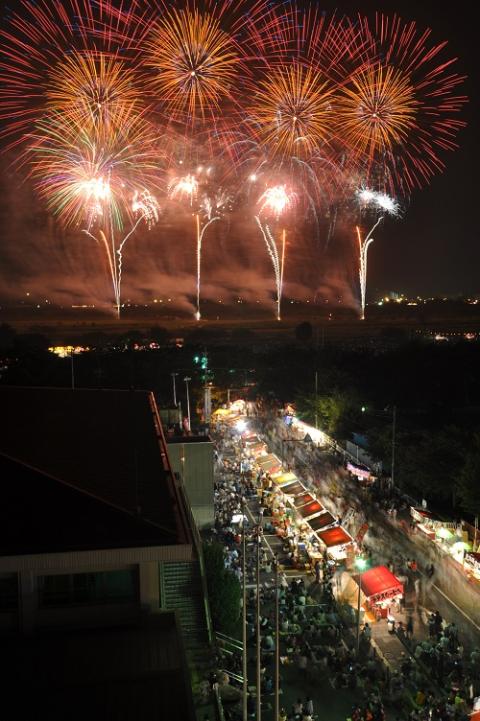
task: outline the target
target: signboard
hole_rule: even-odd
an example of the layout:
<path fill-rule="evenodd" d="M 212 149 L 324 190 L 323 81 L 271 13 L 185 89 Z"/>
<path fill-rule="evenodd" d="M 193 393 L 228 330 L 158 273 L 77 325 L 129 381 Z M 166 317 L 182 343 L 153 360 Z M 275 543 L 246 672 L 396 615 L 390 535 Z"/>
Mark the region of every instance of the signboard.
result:
<path fill-rule="evenodd" d="M 371 477 L 371 472 L 366 466 L 358 465 L 350 461 L 347 464 L 347 470 L 358 478 L 361 478 L 369 480 Z"/>

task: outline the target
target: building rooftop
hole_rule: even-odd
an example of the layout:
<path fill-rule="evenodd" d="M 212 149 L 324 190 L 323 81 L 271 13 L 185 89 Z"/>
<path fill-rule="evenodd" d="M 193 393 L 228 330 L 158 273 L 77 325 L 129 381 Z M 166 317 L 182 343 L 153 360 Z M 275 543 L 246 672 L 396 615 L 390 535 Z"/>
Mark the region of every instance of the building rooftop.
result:
<path fill-rule="evenodd" d="M 97 720 L 149 721 L 153 719 L 178 719 L 194 721 L 193 705 L 185 659 L 174 614 L 170 612 L 149 617 L 148 623 L 121 628 L 52 632 L 21 638 L 2 639 L 3 655 L 8 661 L 3 674 L 5 703 L 10 698 L 15 707 L 17 718 L 31 718 L 38 715 L 38 709 L 43 707 L 51 721 L 64 720 L 66 713 L 72 721 Z"/>
<path fill-rule="evenodd" d="M 115 548 L 172 545 L 176 542 L 176 536 L 169 531 L 132 513 L 117 508 L 95 497 L 29 467 L 0 455 L 0 476 L 2 480 L 2 499 L 0 555 L 4 556 Z"/>
<path fill-rule="evenodd" d="M 130 546 L 135 539 L 153 545 L 161 545 L 192 542 L 182 499 L 179 495 L 168 461 L 166 446 L 153 395 L 145 391 L 78 390 L 0 387 L 0 453 L 4 456 L 2 466 L 8 474 L 2 471 L 2 504 L 6 517 L 10 512 L 7 500 L 22 513 L 23 533 L 34 538 L 27 530 L 27 517 L 31 516 L 32 528 L 40 523 L 33 518 L 40 507 L 53 522 L 68 529 L 62 514 L 71 517 L 72 527 L 68 542 L 76 544 L 83 526 L 84 542 L 100 544 L 107 535 L 122 545 Z M 6 518 L 14 542 L 21 545 L 21 537 Z M 92 523 L 81 523 L 82 513 L 92 514 Z M 45 528 L 43 543 L 50 545 L 49 531 Z M 51 505 L 50 509 L 45 501 L 47 494 Z M 80 521 L 74 521 L 76 513 Z"/>

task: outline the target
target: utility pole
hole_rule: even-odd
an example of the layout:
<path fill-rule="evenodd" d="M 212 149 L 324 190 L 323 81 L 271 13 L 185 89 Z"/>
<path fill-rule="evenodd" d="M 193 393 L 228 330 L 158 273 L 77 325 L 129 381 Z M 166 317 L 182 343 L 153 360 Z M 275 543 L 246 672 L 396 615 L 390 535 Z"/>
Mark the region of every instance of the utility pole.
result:
<path fill-rule="evenodd" d="M 262 534 L 262 526 L 263 508 L 261 508 L 259 512 L 257 539 L 256 588 L 256 649 L 257 653 L 256 666 L 256 721 L 261 721 L 261 646 L 260 623 L 260 550 Z"/>
<path fill-rule="evenodd" d="M 315 427 L 318 431 L 318 372 L 316 369 L 315 374 Z"/>
<path fill-rule="evenodd" d="M 211 417 L 211 386 L 205 381 L 204 392 L 204 420 L 206 424 L 210 423 Z"/>
<path fill-rule="evenodd" d="M 190 433 L 191 429 L 191 417 L 190 410 L 189 389 L 189 382 L 191 379 L 190 377 L 186 376 L 184 380 L 186 384 L 187 409 L 188 425 L 188 430 Z"/>
<path fill-rule="evenodd" d="M 275 557 L 274 562 L 275 577 L 274 575 L 275 602 L 275 660 L 274 683 L 274 721 L 277 721 L 279 717 L 279 678 L 280 674 L 279 669 L 280 663 L 280 646 L 279 623 L 279 587 L 278 580 L 279 576 L 278 569 L 278 559 Z"/>
<path fill-rule="evenodd" d="M 246 567 L 246 506 L 245 495 L 242 499 L 242 586 L 243 603 L 242 614 L 242 627 L 243 649 L 242 661 L 243 667 L 243 687 L 242 710 L 242 721 L 247 721 L 248 717 L 247 700 L 248 702 L 248 680 L 247 657 L 247 590 Z"/>
<path fill-rule="evenodd" d="M 171 372 L 173 373 L 171 373 L 173 384 L 173 398 L 175 409 L 177 406 L 176 387 L 176 376 L 178 376 L 178 373 Z"/>

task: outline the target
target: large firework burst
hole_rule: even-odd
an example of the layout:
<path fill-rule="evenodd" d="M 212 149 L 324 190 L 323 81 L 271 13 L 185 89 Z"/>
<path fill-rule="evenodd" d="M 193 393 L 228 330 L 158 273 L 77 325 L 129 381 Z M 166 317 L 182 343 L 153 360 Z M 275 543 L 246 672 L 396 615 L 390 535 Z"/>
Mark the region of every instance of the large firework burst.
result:
<path fill-rule="evenodd" d="M 273 156 L 309 158 L 322 146 L 330 141 L 332 128 L 331 100 L 333 89 L 313 68 L 295 62 L 275 70 L 270 77 L 263 77 L 257 85 L 252 104 L 248 110 L 249 119 L 254 125 L 261 140 L 269 146 Z"/>
<path fill-rule="evenodd" d="M 457 94 L 457 88 L 465 79 L 451 69 L 457 58 L 444 57 L 446 42 L 435 44 L 431 38 L 431 30 L 419 31 L 414 22 L 405 23 L 397 16 L 389 17 L 377 13 L 374 24 L 360 17 L 361 36 L 368 51 L 368 58 L 362 70 L 347 79 L 341 91 L 337 107 L 339 135 L 344 137 L 363 158 L 365 180 L 375 182 L 394 192 L 407 194 L 429 182 L 433 175 L 444 168 L 443 152 L 456 148 L 455 136 L 465 124 L 458 114 L 467 100 L 464 95 Z"/>
<path fill-rule="evenodd" d="M 137 56 L 134 48 L 140 44 L 142 35 L 146 31 L 136 4 L 132 3 L 129 10 L 125 10 L 122 2 L 97 2 L 93 0 L 18 0 L 13 11 L 6 8 L 4 21 L 0 34 L 0 133 L 9 139 L 11 145 L 24 141 L 39 117 L 57 101 L 69 111 L 76 105 L 82 111 L 91 112 L 95 102 L 103 103 L 126 93 L 130 96 L 127 80 L 126 64 Z"/>
<path fill-rule="evenodd" d="M 114 57 L 95 52 L 81 53 L 74 51 L 55 66 L 49 74 L 49 82 L 45 93 L 48 106 L 60 112 L 71 115 L 73 119 L 83 124 L 111 124 L 124 117 L 126 110 L 133 111 L 139 108 L 139 91 L 135 73 L 120 60 Z"/>
<path fill-rule="evenodd" d="M 145 45 L 145 64 L 152 69 L 151 88 L 168 115 L 175 120 L 185 122 L 194 122 L 197 117 L 205 118 L 219 111 L 220 102 L 230 97 L 232 85 L 238 74 L 240 58 L 238 48 L 232 37 L 221 29 L 219 18 L 210 13 L 188 8 L 180 10 L 173 8 L 158 19 Z"/>

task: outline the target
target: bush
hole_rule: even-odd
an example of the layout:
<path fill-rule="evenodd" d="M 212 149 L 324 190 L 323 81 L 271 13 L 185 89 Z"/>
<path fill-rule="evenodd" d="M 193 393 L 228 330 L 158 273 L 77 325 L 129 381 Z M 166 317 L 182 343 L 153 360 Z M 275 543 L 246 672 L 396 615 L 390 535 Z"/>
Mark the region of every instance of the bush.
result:
<path fill-rule="evenodd" d="M 224 563 L 223 546 L 217 542 L 212 542 L 204 545 L 203 550 L 206 571 L 207 585 L 212 619 L 215 629 L 230 635 L 235 631 L 240 615 L 241 585 L 234 573 L 226 569 Z"/>

